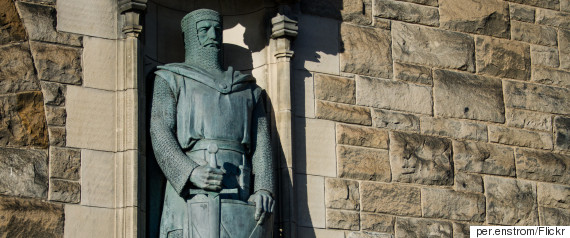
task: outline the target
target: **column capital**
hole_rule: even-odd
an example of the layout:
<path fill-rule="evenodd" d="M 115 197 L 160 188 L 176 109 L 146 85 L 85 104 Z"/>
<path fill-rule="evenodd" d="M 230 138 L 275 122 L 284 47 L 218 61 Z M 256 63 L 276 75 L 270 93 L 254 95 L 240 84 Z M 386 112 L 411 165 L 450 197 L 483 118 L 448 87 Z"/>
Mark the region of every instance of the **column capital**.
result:
<path fill-rule="evenodd" d="M 124 17 L 122 31 L 128 37 L 137 37 L 142 30 L 142 26 L 140 22 L 140 14 L 146 10 L 147 4 L 147 0 L 118 0 L 118 8 L 120 12 Z"/>
<path fill-rule="evenodd" d="M 294 38 L 297 36 L 298 32 L 298 22 L 292 19 L 286 15 L 279 13 L 277 15 L 271 19 L 272 27 L 272 33 L 271 37 L 275 39 L 283 37 Z"/>

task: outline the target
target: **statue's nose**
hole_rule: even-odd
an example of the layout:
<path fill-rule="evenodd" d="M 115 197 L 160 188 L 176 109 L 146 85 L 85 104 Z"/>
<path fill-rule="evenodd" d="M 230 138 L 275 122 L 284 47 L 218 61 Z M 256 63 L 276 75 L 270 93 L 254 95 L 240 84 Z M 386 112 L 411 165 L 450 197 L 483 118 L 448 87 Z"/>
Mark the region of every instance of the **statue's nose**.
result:
<path fill-rule="evenodd" d="M 212 39 L 216 39 L 216 32 L 214 27 L 211 27 L 208 31 L 207 35 L 208 37 L 208 38 Z"/>

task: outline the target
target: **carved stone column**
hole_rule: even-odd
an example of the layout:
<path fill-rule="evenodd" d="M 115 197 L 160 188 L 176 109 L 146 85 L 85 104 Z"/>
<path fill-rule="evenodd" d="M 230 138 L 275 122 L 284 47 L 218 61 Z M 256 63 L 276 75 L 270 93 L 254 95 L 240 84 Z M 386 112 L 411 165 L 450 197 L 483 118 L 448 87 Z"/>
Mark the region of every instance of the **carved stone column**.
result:
<path fill-rule="evenodd" d="M 117 135 L 116 176 L 116 202 L 118 208 L 116 214 L 117 223 L 115 237 L 145 237 L 145 227 L 143 210 L 145 198 L 144 194 L 145 182 L 144 168 L 145 161 L 144 146 L 139 145 L 139 129 L 144 128 L 144 120 L 139 120 L 140 115 L 145 115 L 138 103 L 144 94 L 139 83 L 142 76 L 142 62 L 139 36 L 142 30 L 140 19 L 142 14 L 145 10 L 147 0 L 119 0 L 118 5 L 121 14 L 122 32 L 125 36 L 118 44 L 119 71 L 116 94 L 117 122 Z"/>
<path fill-rule="evenodd" d="M 271 20 L 272 26 L 272 32 L 270 44 L 271 62 L 268 86 L 268 90 L 274 110 L 276 134 L 280 150 L 278 156 L 279 160 L 280 184 L 280 198 L 281 225 L 284 237 L 295 237 L 295 223 L 294 174 L 293 147 L 292 128 L 293 130 L 291 91 L 291 59 L 293 56 L 293 51 L 291 51 L 291 43 L 297 35 L 297 22 L 289 17 L 286 13 L 290 8 L 286 5 L 281 5 L 278 14 Z"/>

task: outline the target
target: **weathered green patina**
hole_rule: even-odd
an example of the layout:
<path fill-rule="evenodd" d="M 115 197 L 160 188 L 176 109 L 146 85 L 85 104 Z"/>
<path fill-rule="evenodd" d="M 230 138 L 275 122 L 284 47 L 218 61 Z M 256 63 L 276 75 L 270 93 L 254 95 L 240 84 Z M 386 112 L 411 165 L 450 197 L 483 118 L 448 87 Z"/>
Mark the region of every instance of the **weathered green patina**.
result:
<path fill-rule="evenodd" d="M 251 76 L 234 71 L 230 66 L 226 71 L 221 68 L 222 50 L 222 23 L 219 14 L 213 10 L 201 9 L 189 13 L 182 21 L 186 50 L 186 59 L 184 63 L 174 63 L 160 66 L 156 74 L 152 105 L 150 130 L 153 148 L 158 162 L 168 181 L 164 201 L 163 213 L 161 218 L 160 237 L 212 237 L 271 237 L 275 187 L 274 161 L 272 154 L 269 131 L 269 121 L 265 108 L 262 91 Z"/>

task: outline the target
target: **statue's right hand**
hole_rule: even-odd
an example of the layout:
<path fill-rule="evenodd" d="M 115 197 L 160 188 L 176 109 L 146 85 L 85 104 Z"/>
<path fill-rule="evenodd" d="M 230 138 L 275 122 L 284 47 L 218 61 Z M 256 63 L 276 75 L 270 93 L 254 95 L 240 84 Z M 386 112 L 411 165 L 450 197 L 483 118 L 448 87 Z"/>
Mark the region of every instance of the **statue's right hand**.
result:
<path fill-rule="evenodd" d="M 217 168 L 213 168 L 207 165 L 203 165 L 196 168 L 194 170 L 191 174 L 189 179 L 192 184 L 199 188 L 212 191 L 217 191 L 221 190 L 222 180 L 224 172 Z"/>

